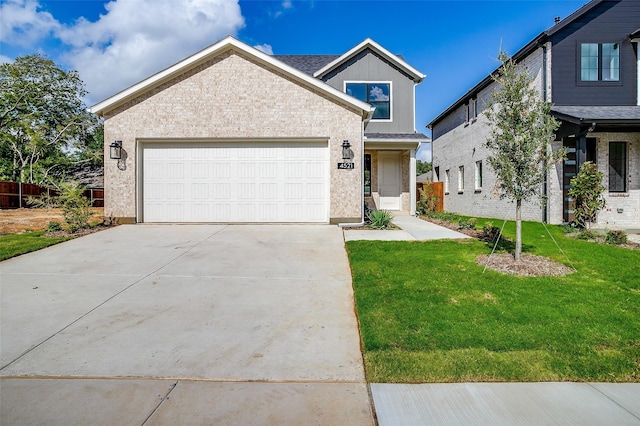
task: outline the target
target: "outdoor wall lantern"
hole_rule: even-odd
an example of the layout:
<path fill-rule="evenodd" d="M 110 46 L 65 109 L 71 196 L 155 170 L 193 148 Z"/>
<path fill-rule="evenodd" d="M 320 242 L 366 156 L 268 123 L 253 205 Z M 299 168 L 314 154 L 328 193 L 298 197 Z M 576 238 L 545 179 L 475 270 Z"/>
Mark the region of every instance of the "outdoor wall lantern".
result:
<path fill-rule="evenodd" d="M 350 144 L 348 140 L 344 140 L 342 144 L 342 158 L 343 160 L 347 160 L 351 159 Z"/>
<path fill-rule="evenodd" d="M 122 141 L 117 140 L 119 141 L 115 141 L 110 144 L 110 158 L 113 159 L 118 159 L 118 160 L 122 158 Z"/>

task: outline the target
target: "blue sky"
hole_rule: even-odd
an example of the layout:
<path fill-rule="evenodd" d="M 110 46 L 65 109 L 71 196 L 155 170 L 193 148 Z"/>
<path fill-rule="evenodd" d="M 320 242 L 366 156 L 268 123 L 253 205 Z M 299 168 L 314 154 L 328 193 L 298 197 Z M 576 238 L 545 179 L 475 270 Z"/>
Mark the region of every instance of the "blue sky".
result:
<path fill-rule="evenodd" d="M 564 18 L 583 5 L 583 0 L 528 1 L 512 0 L 488 1 L 471 1 L 295 0 L 262 1 L 250 0 L 78 0 L 0 0 L 0 61 L 7 62 L 18 56 L 39 52 L 46 54 L 64 68 L 78 70 L 88 89 L 87 105 L 91 105 L 168 66 L 228 35 L 273 54 L 342 54 L 366 38 L 371 38 L 392 52 L 403 56 L 408 63 L 428 76 L 416 91 L 416 126 L 418 131 L 427 132 L 424 126 L 497 66 L 496 58 L 500 47 L 508 53 L 514 53 L 541 32 L 553 25 L 555 16 Z M 428 149 L 423 149 L 420 156 L 428 161 Z"/>

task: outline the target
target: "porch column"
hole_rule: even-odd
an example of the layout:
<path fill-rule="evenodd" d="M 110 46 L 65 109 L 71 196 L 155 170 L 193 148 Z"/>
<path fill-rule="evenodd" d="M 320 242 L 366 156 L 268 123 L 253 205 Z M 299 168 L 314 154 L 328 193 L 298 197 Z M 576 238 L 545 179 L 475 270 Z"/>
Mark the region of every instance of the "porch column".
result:
<path fill-rule="evenodd" d="M 416 152 L 416 149 L 410 149 L 410 171 L 409 169 L 410 176 L 410 186 L 409 191 L 410 197 L 409 208 L 409 212 L 412 216 L 416 214 L 416 160 L 415 156 Z"/>

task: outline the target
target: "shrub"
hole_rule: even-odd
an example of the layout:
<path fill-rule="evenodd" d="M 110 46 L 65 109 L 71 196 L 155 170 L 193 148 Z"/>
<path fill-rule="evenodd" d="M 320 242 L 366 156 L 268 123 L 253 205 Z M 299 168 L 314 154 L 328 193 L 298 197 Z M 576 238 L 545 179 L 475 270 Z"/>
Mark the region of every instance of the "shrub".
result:
<path fill-rule="evenodd" d="M 391 212 L 384 210 L 376 210 L 367 215 L 370 222 L 368 226 L 375 229 L 389 229 L 393 218 L 393 216 Z"/>
<path fill-rule="evenodd" d="M 43 193 L 39 196 L 27 196 L 27 205 L 34 208 L 54 208 L 59 207 L 59 201 L 58 197 L 50 195 L 46 193 Z"/>
<path fill-rule="evenodd" d="M 499 234 L 501 229 L 495 226 L 494 226 L 492 222 L 490 221 L 486 221 L 483 225 L 482 230 L 484 237 L 490 240 L 494 240 Z"/>
<path fill-rule="evenodd" d="M 458 220 L 458 224 L 459 228 L 464 229 L 475 229 L 475 228 L 477 224 L 477 219 L 474 218 L 464 219 L 465 218 Z"/>
<path fill-rule="evenodd" d="M 63 230 L 61 224 L 57 221 L 50 221 L 48 225 L 47 230 L 49 232 L 55 232 Z"/>
<path fill-rule="evenodd" d="M 581 229 L 576 236 L 577 239 L 584 240 L 595 240 L 597 236 L 596 235 L 595 233 L 587 229 Z"/>
<path fill-rule="evenodd" d="M 602 194 L 607 189 L 602 185 L 603 173 L 598 171 L 596 165 L 591 162 L 585 162 L 581 167 L 577 175 L 571 179 L 568 193 L 574 200 L 575 222 L 581 227 L 589 229 L 591 223 L 595 223 L 597 214 L 601 209 L 605 207 L 605 200 Z"/>
<path fill-rule="evenodd" d="M 620 230 L 614 230 L 606 232 L 605 241 L 608 244 L 616 245 L 625 244 L 627 243 L 627 235 L 624 231 Z"/>
<path fill-rule="evenodd" d="M 433 213 L 436 213 L 437 208 L 438 204 L 439 198 L 432 189 L 431 186 L 427 186 L 427 190 L 426 191 L 422 188 L 419 189 L 420 197 L 419 201 L 417 202 L 416 209 L 417 214 L 422 215 Z"/>
<path fill-rule="evenodd" d="M 60 188 L 61 192 L 59 197 L 63 212 L 63 216 L 68 225 L 68 231 L 73 233 L 80 229 L 88 227 L 88 220 L 92 214 L 90 210 L 91 202 L 88 198 L 84 196 L 84 188 L 73 182 L 62 184 Z"/>

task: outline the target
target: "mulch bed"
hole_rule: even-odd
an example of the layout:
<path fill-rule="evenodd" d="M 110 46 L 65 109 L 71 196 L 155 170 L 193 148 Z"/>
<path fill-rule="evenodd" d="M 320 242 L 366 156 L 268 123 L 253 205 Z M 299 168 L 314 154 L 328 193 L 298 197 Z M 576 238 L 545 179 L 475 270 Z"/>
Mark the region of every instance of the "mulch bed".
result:
<path fill-rule="evenodd" d="M 575 272 L 575 270 L 548 258 L 524 253 L 521 254 L 520 261 L 516 262 L 514 256 L 508 253 L 494 254 L 492 255 L 480 255 L 475 260 L 478 265 L 485 266 L 489 269 L 508 274 L 523 276 L 563 276 Z"/>
<path fill-rule="evenodd" d="M 42 235 L 42 237 L 53 238 L 78 237 L 84 236 L 110 228 L 117 225 L 105 225 L 101 224 L 93 227 L 84 228 L 80 229 L 73 233 L 70 233 L 64 230 L 52 232 L 48 232 Z"/>
<path fill-rule="evenodd" d="M 563 276 L 575 272 L 575 270 L 545 257 L 522 253 L 520 261 L 516 262 L 514 256 L 508 253 L 495 253 L 491 255 L 481 255 L 476 258 L 476 263 L 489 269 L 508 274 L 523 276 Z M 420 216 L 422 219 L 456 231 L 477 239 L 488 241 L 487 236 L 481 231 L 465 228 L 460 228 L 457 224 L 432 218 L 428 218 Z"/>

